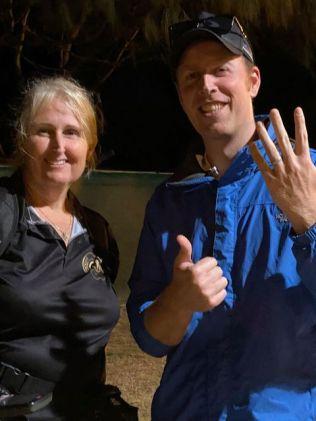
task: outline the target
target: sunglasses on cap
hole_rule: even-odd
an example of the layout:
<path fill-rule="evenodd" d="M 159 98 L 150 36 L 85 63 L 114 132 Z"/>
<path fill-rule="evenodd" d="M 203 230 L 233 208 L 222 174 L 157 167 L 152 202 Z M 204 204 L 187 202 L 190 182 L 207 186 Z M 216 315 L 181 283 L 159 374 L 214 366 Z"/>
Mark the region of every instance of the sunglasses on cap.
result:
<path fill-rule="evenodd" d="M 179 56 L 190 43 L 191 42 L 199 38 L 214 37 L 235 54 L 243 55 L 253 63 L 254 62 L 253 55 L 247 36 L 236 16 L 220 15 L 214 15 L 204 12 L 197 19 L 184 21 L 174 24 L 169 27 L 169 40 L 173 56 Z"/>

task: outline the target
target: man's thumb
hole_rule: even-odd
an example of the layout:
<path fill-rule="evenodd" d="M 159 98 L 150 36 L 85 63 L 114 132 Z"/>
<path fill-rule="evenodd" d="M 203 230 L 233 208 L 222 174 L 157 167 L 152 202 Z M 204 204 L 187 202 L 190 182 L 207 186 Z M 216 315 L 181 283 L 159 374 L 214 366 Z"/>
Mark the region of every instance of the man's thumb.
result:
<path fill-rule="evenodd" d="M 176 239 L 179 246 L 179 250 L 178 254 L 176 258 L 176 262 L 178 265 L 184 263 L 192 263 L 192 258 L 191 260 L 192 252 L 192 246 L 189 240 L 183 235 L 178 235 Z"/>

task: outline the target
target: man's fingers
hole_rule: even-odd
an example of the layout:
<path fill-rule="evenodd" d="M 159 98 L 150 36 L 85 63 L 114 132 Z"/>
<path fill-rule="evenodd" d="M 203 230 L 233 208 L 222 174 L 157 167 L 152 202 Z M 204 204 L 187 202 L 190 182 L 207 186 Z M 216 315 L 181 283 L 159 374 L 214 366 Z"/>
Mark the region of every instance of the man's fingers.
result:
<path fill-rule="evenodd" d="M 209 280 L 209 285 L 213 295 L 215 295 L 226 288 L 228 284 L 228 283 L 227 279 L 223 276 L 220 277 L 220 278 L 215 281 L 211 282 L 213 281 L 210 279 Z"/>
<path fill-rule="evenodd" d="M 194 268 L 195 266 L 195 270 L 199 271 L 203 272 L 201 271 L 207 272 L 213 270 L 217 265 L 217 260 L 213 257 L 205 257 L 195 263 Z"/>
<path fill-rule="evenodd" d="M 179 246 L 179 250 L 178 254 L 176 258 L 176 264 L 179 265 L 183 263 L 192 263 L 192 246 L 189 240 L 183 235 L 178 235 L 177 238 L 177 242 Z"/>
<path fill-rule="evenodd" d="M 293 149 L 286 130 L 283 124 L 283 122 L 279 112 L 277 109 L 272 109 L 269 115 L 275 132 L 277 137 L 278 144 L 282 153 L 282 156 L 285 163 L 289 161 L 288 160 L 292 159 L 294 154 Z"/>
<path fill-rule="evenodd" d="M 210 298 L 209 300 L 210 310 L 216 307 L 221 304 L 224 300 L 227 294 L 227 291 L 224 289 L 222 289 L 219 293 L 211 297 Z"/>
<path fill-rule="evenodd" d="M 249 144 L 250 151 L 254 160 L 257 164 L 259 169 L 264 177 L 272 173 L 271 169 L 259 151 L 255 143 L 254 142 Z"/>
<path fill-rule="evenodd" d="M 282 163 L 282 159 L 279 152 L 276 147 L 273 141 L 271 140 L 269 135 L 265 127 L 262 122 L 258 122 L 256 126 L 258 135 L 262 141 L 264 147 L 266 151 L 273 169 L 277 165 L 281 164 Z"/>
<path fill-rule="evenodd" d="M 308 137 L 303 110 L 299 107 L 297 107 L 294 111 L 295 133 L 295 153 L 298 155 L 308 154 L 309 156 L 309 148 Z"/>

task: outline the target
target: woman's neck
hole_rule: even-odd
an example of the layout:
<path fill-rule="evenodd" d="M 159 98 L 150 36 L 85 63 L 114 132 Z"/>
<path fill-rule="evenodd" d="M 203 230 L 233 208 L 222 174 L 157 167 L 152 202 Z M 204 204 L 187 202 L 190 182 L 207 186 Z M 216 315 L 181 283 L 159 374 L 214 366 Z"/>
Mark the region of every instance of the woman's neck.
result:
<path fill-rule="evenodd" d="M 27 202 L 31 205 L 35 207 L 49 207 L 52 209 L 67 212 L 69 211 L 67 204 L 67 197 L 69 189 L 64 187 L 60 188 L 59 186 L 53 187 L 47 185 L 43 186 L 39 183 L 30 182 L 26 177 L 24 177 L 25 195 Z"/>

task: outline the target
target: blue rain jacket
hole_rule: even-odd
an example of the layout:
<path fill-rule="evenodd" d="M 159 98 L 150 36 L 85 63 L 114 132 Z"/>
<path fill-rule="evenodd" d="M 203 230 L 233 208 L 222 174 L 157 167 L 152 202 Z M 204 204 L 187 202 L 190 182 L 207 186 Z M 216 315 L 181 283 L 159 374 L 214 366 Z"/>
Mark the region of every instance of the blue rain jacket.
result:
<path fill-rule="evenodd" d="M 228 170 L 219 181 L 203 174 L 197 174 L 178 181 L 170 180 L 158 187 L 148 204 L 134 268 L 130 281 L 131 292 L 127 305 L 132 332 L 141 349 L 153 356 L 168 356 L 160 385 L 155 394 L 152 406 L 152 421 L 199 421 L 222 420 L 299 421 L 316 420 L 316 224 L 303 234 L 295 236 L 285 215 L 273 202 L 261 175 L 246 146 L 241 149 Z M 173 263 L 178 251 L 176 236 L 181 233 L 189 238 L 193 246 L 193 262 L 207 256 L 215 256 L 229 283 L 225 302 L 212 311 L 195 313 L 181 343 L 174 347 L 164 345 L 148 334 L 143 323 L 143 310 L 150 305 L 171 280 Z M 316 151 L 311 150 L 312 161 L 316 162 Z M 260 141 L 256 143 L 268 161 Z M 273 129 L 269 126 L 269 134 L 274 139 Z"/>

